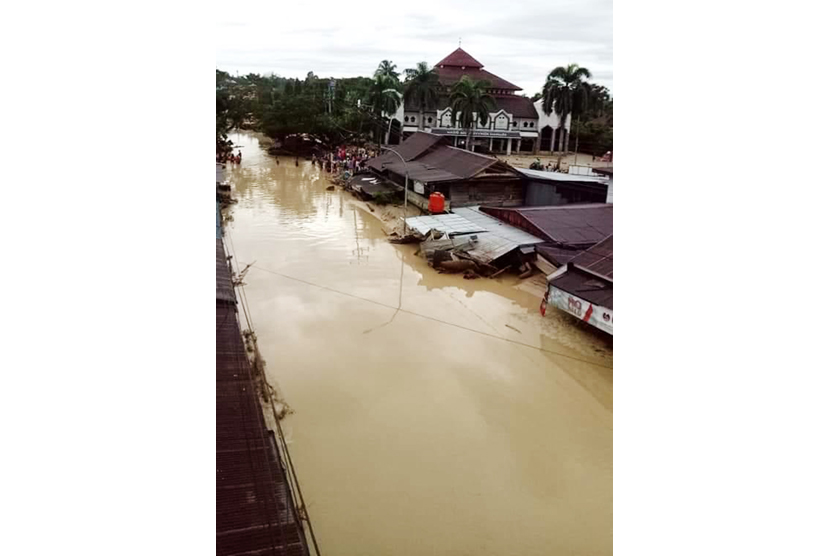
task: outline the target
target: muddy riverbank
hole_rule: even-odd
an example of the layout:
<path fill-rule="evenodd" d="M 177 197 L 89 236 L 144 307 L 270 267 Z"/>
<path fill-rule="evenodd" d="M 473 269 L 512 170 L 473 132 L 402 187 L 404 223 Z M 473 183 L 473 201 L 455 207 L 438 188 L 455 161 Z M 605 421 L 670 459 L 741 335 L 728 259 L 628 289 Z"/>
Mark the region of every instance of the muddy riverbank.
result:
<path fill-rule="evenodd" d="M 417 246 L 388 244 L 381 220 L 345 190 L 327 191 L 327 176 L 308 162 L 284 158 L 279 165 L 265 152 L 256 133 L 231 134 L 243 153 L 243 162 L 226 173 L 238 203 L 229 208 L 228 241 L 240 267 L 255 262 L 246 276 L 246 293 L 270 382 L 277 384 L 294 412 L 282 422 L 321 548 L 328 554 L 612 554 L 612 485 L 613 355 L 610 340 L 580 326 L 564 314 L 538 315 L 539 297 L 518 287 L 517 277 L 471 280 L 436 273 L 415 253 Z"/>

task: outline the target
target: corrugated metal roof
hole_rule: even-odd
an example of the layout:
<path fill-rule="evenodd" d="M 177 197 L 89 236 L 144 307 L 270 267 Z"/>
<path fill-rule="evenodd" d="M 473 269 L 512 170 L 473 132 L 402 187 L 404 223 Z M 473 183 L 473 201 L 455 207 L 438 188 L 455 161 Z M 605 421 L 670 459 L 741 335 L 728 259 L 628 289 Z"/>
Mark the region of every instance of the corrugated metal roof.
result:
<path fill-rule="evenodd" d="M 586 272 L 571 264 L 566 272 L 551 280 L 551 285 L 561 290 L 565 291 L 588 301 L 594 304 L 613 309 L 613 282 L 593 275 L 589 272 Z"/>
<path fill-rule="evenodd" d="M 590 176 L 570 174 L 559 172 L 553 172 L 534 170 L 523 168 L 514 168 L 519 172 L 528 177 L 547 181 L 577 183 L 582 182 L 608 184 L 609 179 L 599 176 Z"/>
<path fill-rule="evenodd" d="M 613 278 L 613 235 L 609 237 L 590 248 L 584 251 L 570 261 L 571 263 L 611 279 Z"/>
<path fill-rule="evenodd" d="M 453 209 L 455 213 L 463 217 L 469 221 L 481 227 L 486 231 L 504 238 L 518 245 L 531 245 L 544 242 L 544 240 L 515 227 L 505 223 L 482 212 L 479 207 L 465 207 L 461 208 Z"/>
<path fill-rule="evenodd" d="M 221 239 L 222 235 L 221 226 L 221 220 L 220 205 L 218 201 L 216 201 L 216 240 Z"/>
<path fill-rule="evenodd" d="M 234 303 L 236 302 L 235 294 L 225 253 L 222 239 L 217 236 L 216 243 L 216 296 L 217 300 L 226 301 Z"/>
<path fill-rule="evenodd" d="M 465 218 L 456 214 L 451 213 L 442 215 L 411 217 L 406 219 L 406 225 L 425 236 L 432 228 L 444 233 L 448 233 L 451 236 L 484 232 L 484 228 L 477 225 Z"/>
<path fill-rule="evenodd" d="M 416 158 L 431 148 L 436 144 L 442 141 L 443 137 L 420 131 L 417 131 L 399 145 L 392 148 L 407 162 Z M 369 167 L 379 171 L 383 169 L 384 165 L 388 167 L 391 164 L 400 164 L 400 158 L 393 152 L 387 152 L 366 162 Z"/>
<path fill-rule="evenodd" d="M 481 207 L 482 211 L 503 221 L 539 236 L 557 245 L 587 248 L 601 241 L 613 233 L 613 204 L 572 204 L 559 206 L 510 208 L 494 207 Z"/>
<path fill-rule="evenodd" d="M 444 171 L 461 179 L 466 179 L 474 176 L 483 170 L 500 162 L 498 159 L 466 150 L 444 145 L 440 146 L 418 158 L 417 162 L 422 164 L 427 168 Z"/>
<path fill-rule="evenodd" d="M 550 243 L 544 243 L 535 245 L 536 252 L 556 266 L 562 266 L 571 261 L 583 251 L 580 249 L 567 248 L 554 245 Z"/>
<path fill-rule="evenodd" d="M 450 214 L 410 218 L 406 219 L 407 225 L 425 234 L 431 229 L 435 229 L 455 235 L 476 233 L 478 239 L 466 252 L 478 261 L 488 263 L 509 253 L 520 246 L 540 244 L 543 240 L 480 212 L 476 207 L 454 208 L 454 214 Z"/>
<path fill-rule="evenodd" d="M 273 436 L 267 428 L 240 330 L 235 303 L 228 303 L 227 288 L 231 281 L 230 270 L 224 258 L 224 245 L 217 239 L 216 298 L 216 554 L 223 556 L 247 554 L 272 554 L 309 556 L 305 536 Z"/>
<path fill-rule="evenodd" d="M 394 153 L 386 153 L 367 162 L 368 166 L 379 172 L 387 171 L 404 177 L 408 171 L 410 179 L 430 183 L 462 180 L 471 178 L 486 169 L 498 165 L 508 172 L 512 173 L 512 168 L 496 158 L 441 144 L 442 137 L 424 132 L 417 132 L 395 149 L 406 159 L 406 165 Z"/>

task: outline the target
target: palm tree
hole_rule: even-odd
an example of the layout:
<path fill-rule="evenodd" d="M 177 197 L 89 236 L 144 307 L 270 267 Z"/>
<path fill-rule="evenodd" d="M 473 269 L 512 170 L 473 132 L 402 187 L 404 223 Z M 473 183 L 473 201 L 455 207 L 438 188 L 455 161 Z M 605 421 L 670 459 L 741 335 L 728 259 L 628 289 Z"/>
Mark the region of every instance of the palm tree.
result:
<path fill-rule="evenodd" d="M 380 75 L 384 75 L 393 78 L 394 81 L 398 82 L 400 73 L 396 71 L 396 65 L 388 60 L 383 60 L 378 66 L 374 74 L 376 76 Z"/>
<path fill-rule="evenodd" d="M 560 148 L 567 152 L 568 133 L 565 124 L 568 115 L 579 115 L 587 103 L 588 91 L 588 84 L 583 80 L 591 78 L 591 72 L 586 68 L 581 67 L 577 64 L 571 64 L 566 67 L 555 67 L 547 77 L 543 90 L 543 100 L 542 107 L 545 114 L 549 116 L 553 110 L 559 118 L 560 142 Z"/>
<path fill-rule="evenodd" d="M 467 129 L 467 138 L 466 143 L 468 150 L 474 150 L 472 140 L 473 128 L 477 120 L 483 127 L 489 120 L 490 112 L 495 110 L 496 104 L 494 99 L 486 92 L 490 85 L 487 81 L 473 80 L 466 75 L 453 85 L 450 95 L 450 103 L 453 125 L 459 120 L 463 129 Z"/>
<path fill-rule="evenodd" d="M 389 76 L 377 74 L 375 77 L 368 93 L 367 103 L 373 113 L 378 124 L 378 143 L 380 146 L 383 124 L 383 114 L 394 114 L 400 105 L 401 101 L 401 96 L 398 90 L 398 83 Z"/>
<path fill-rule="evenodd" d="M 424 113 L 427 108 L 432 108 L 437 104 L 439 95 L 440 85 L 437 72 L 425 62 L 419 62 L 415 69 L 405 69 L 406 79 L 404 86 L 404 100 L 407 102 L 413 102 L 417 104 L 419 108 L 419 121 L 418 126 L 421 131 L 424 127 Z"/>

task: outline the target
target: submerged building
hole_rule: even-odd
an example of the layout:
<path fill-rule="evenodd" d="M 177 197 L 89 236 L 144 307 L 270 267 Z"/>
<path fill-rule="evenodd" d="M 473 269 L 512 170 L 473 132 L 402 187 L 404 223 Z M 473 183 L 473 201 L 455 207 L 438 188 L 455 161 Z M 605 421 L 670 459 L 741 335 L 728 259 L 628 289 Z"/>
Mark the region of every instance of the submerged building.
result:
<path fill-rule="evenodd" d="M 477 121 L 473 134 L 475 150 L 506 154 L 525 152 L 549 151 L 557 147 L 555 130 L 559 127 L 559 119 L 554 112 L 549 117 L 542 112 L 540 100 L 533 102 L 530 98 L 516 94 L 522 89 L 507 80 L 484 69 L 483 65 L 460 47 L 438 62 L 435 67 L 441 88 L 437 105 L 429 107 L 423 112 L 423 122 L 417 105 L 410 102 L 401 104 L 391 122 L 391 127 L 395 132 L 390 134 L 393 145 L 401 134 L 404 139 L 420 129 L 434 134 L 448 137 L 454 146 L 465 146 L 466 130 L 452 124 L 452 114 L 449 105 L 449 98 L 451 87 L 465 75 L 475 80 L 484 80 L 489 83 L 488 92 L 495 100 L 496 110 L 490 113 L 488 123 L 482 127 Z M 570 117 L 565 121 L 567 130 L 570 126 Z"/>
<path fill-rule="evenodd" d="M 446 200 L 446 208 L 471 206 L 483 204 L 494 206 L 517 206 L 522 204 L 524 199 L 524 185 L 522 176 L 515 168 L 493 157 L 450 146 L 444 136 L 416 131 L 399 146 L 393 147 L 394 152 L 389 151 L 368 161 L 367 165 L 373 175 L 402 187 L 408 183 L 406 195 L 409 201 L 426 210 L 431 193 L 441 193 Z M 371 182 L 372 178 L 358 173 L 352 181 L 359 184 L 365 180 Z"/>

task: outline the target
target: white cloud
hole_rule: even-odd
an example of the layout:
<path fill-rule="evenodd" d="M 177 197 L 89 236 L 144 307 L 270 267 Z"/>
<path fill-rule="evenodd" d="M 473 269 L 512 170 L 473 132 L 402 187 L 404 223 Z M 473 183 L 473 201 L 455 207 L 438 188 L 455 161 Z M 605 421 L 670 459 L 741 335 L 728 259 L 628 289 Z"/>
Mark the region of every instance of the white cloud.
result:
<path fill-rule="evenodd" d="M 381 59 L 391 59 L 401 70 L 424 60 L 432 65 L 456 48 L 461 37 L 462 47 L 493 73 L 518 85 L 529 95 L 539 90 L 548 72 L 555 66 L 576 63 L 589 68 L 595 75 L 594 81 L 612 88 L 613 69 L 612 0 L 550 1 L 535 0 L 512 3 L 504 0 L 483 0 L 461 3 L 442 0 L 420 0 L 416 2 L 335 2 L 323 1 L 267 2 L 235 2 L 217 16 L 216 67 L 234 73 L 274 73 L 289 77 L 304 77 L 310 70 L 321 76 L 345 77 L 371 74 Z"/>

